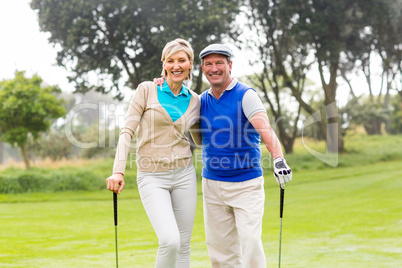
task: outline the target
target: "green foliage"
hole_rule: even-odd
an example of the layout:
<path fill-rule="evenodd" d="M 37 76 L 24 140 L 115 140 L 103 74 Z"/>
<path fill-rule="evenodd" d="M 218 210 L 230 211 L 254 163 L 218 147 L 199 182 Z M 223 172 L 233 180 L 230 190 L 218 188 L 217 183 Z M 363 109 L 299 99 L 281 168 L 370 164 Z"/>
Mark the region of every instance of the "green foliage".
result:
<path fill-rule="evenodd" d="M 72 145 L 68 139 L 65 134 L 64 129 L 59 129 L 53 128 L 48 131 L 44 133 L 36 140 L 29 139 L 28 146 L 28 150 L 31 156 L 31 158 L 34 157 L 43 159 L 48 158 L 55 161 L 65 158 L 67 159 L 71 157 L 74 153 Z"/>
<path fill-rule="evenodd" d="M 34 192 L 48 192 L 83 191 L 91 191 L 105 189 L 106 186 L 105 179 L 111 175 L 113 163 L 113 159 L 99 160 L 84 166 L 66 166 L 59 168 L 38 168 L 36 167 L 29 170 L 24 170 L 16 168 L 7 168 L 1 171 L 0 178 L 0 193 L 7 194 Z M 136 187 L 136 165 L 128 161 L 125 176 L 127 190 Z"/>
<path fill-rule="evenodd" d="M 114 156 L 115 148 L 119 134 L 119 130 L 115 127 L 117 118 L 115 111 L 119 105 L 126 107 L 126 105 L 119 102 L 110 96 L 96 92 L 89 92 L 85 94 L 76 94 L 63 92 L 61 96 L 64 100 L 64 108 L 69 111 L 67 115 L 68 120 L 60 120 L 50 128 L 47 132 L 43 133 L 35 140 L 28 138 L 27 150 L 32 158 L 39 159 L 44 159 L 49 158 L 53 160 L 68 159 L 81 156 L 85 158 L 106 157 Z M 73 142 L 76 141 L 84 143 L 91 143 L 95 142 L 98 146 L 91 148 L 83 148 Z M 71 129 L 71 133 L 67 132 Z"/>
<path fill-rule="evenodd" d="M 206 44 L 211 41 L 220 41 L 223 36 L 236 35 L 236 28 L 231 26 L 239 9 L 239 0 L 199 1 L 188 0 L 184 1 L 174 0 L 169 2 L 158 0 L 89 0 L 85 1 L 79 0 L 68 1 L 58 0 L 32 0 L 31 5 L 32 9 L 37 10 L 41 31 L 50 32 L 50 42 L 60 45 L 61 50 L 58 54 L 58 64 L 64 66 L 71 66 L 73 74 L 71 78 L 77 85 L 77 90 L 83 92 L 93 89 L 104 92 L 114 89 L 119 93 L 121 82 L 133 88 L 144 80 L 150 80 L 160 76 L 161 68 L 160 56 L 164 45 L 169 41 L 179 37 L 190 40 L 197 55 Z M 97 72 L 100 82 L 96 85 L 89 84 L 87 74 L 92 71 Z M 112 86 L 105 83 L 112 81 Z"/>
<path fill-rule="evenodd" d="M 29 133 L 36 139 L 40 133 L 49 129 L 53 119 L 56 119 L 65 115 L 65 111 L 60 100 L 56 99 L 56 95 L 61 90 L 56 86 L 42 86 L 43 81 L 39 76 L 35 75 L 31 78 L 26 78 L 23 72 L 16 72 L 15 78 L 11 80 L 5 80 L 0 82 L 0 134 L 2 140 L 12 145 L 16 144 L 20 147 L 24 146 L 27 142 Z"/>
<path fill-rule="evenodd" d="M 388 73 L 387 82 L 391 82 L 400 71 L 402 62 L 402 29 L 401 2 L 399 1 L 381 0 L 377 0 L 370 4 L 366 4 L 365 7 L 368 11 L 365 13 L 370 24 L 372 32 L 371 32 L 368 46 L 372 45 L 382 58 L 382 65 L 384 73 Z M 381 12 L 377 11 L 381 8 Z M 394 77 L 390 79 L 393 75 Z"/>
<path fill-rule="evenodd" d="M 344 115 L 345 123 L 349 124 L 360 125 L 364 125 L 366 130 L 367 134 L 371 135 L 376 134 L 381 134 L 381 126 L 388 118 L 388 111 L 382 107 L 382 104 L 374 101 L 370 98 L 365 97 L 361 97 L 358 99 L 353 99 L 348 102 L 346 106 L 341 110 Z"/>
<path fill-rule="evenodd" d="M 81 152 L 81 156 L 85 158 L 106 157 L 114 157 L 118 139 L 120 131 L 118 127 L 112 129 L 108 129 L 98 124 L 94 124 L 86 128 L 85 133 L 83 133 L 81 138 L 82 142 L 87 143 L 97 141 L 97 146 L 90 148 L 83 148 Z"/>
<path fill-rule="evenodd" d="M 34 169 L 30 171 L 22 171 L 15 170 L 7 175 L 0 175 L 0 193 L 15 193 L 38 192 L 49 192 L 70 191 L 85 190 L 87 191 L 103 189 L 104 187 L 104 180 L 99 179 L 98 174 L 89 170 L 69 170 L 71 171 L 64 170 L 48 172 L 47 170 Z"/>

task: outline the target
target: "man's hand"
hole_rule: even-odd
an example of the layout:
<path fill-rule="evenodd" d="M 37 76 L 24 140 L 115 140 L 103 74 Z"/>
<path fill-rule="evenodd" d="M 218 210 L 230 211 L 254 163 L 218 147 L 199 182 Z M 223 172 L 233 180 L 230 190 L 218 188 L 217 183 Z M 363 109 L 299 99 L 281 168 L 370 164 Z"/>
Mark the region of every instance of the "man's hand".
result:
<path fill-rule="evenodd" d="M 290 182 L 292 178 L 292 172 L 289 166 L 287 165 L 286 160 L 279 157 L 274 160 L 274 175 L 277 182 L 279 186 L 283 189 L 285 188 L 285 183 Z"/>
<path fill-rule="evenodd" d="M 162 86 L 164 83 L 165 78 L 163 77 L 159 78 L 154 78 L 153 82 L 157 85 L 160 86 Z"/>
<path fill-rule="evenodd" d="M 123 190 L 125 184 L 124 182 L 124 178 L 123 174 L 119 173 L 116 173 L 106 179 L 107 185 L 107 189 L 114 192 L 118 194 Z"/>

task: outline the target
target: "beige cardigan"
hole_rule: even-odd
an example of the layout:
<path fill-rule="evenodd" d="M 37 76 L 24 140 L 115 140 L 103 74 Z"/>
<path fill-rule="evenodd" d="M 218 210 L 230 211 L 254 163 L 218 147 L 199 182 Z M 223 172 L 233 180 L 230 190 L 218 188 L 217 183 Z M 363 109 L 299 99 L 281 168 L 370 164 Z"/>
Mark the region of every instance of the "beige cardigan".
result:
<path fill-rule="evenodd" d="M 150 172 L 158 172 L 171 170 L 189 165 L 192 161 L 192 156 L 190 148 L 190 143 L 185 134 L 200 118 L 200 99 L 198 95 L 189 89 L 191 96 L 190 102 L 186 111 L 180 118 L 173 122 L 170 116 L 167 112 L 161 105 L 158 100 L 157 86 L 152 82 L 143 82 L 138 87 L 130 102 L 124 125 L 121 130 L 116 153 L 113 169 L 113 173 L 124 173 L 132 138 L 138 126 L 136 154 L 136 159 L 137 171 Z"/>

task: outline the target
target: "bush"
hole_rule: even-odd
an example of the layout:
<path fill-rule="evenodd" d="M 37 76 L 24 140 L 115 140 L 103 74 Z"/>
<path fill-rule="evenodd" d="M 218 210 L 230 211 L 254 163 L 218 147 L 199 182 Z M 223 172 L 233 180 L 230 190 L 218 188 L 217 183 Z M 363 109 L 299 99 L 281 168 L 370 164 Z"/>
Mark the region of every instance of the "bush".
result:
<path fill-rule="evenodd" d="M 23 192 L 21 186 L 17 180 L 8 176 L 0 176 L 0 193 L 21 193 Z"/>
<path fill-rule="evenodd" d="M 86 191 L 104 189 L 105 187 L 105 178 L 102 176 L 90 170 L 84 170 L 80 169 L 76 170 L 63 170 L 65 169 L 58 170 L 46 171 L 37 169 L 39 170 L 22 171 L 14 170 L 16 172 L 6 172 L 12 175 L 0 175 L 0 194 L 15 193 L 40 192 L 47 192 L 72 191 L 82 190 Z"/>
<path fill-rule="evenodd" d="M 1 171 L 0 178 L 0 194 L 35 192 L 87 191 L 105 190 L 106 186 L 105 179 L 111 175 L 114 158 L 109 158 L 91 162 L 87 162 L 70 166 L 38 168 L 33 168 L 28 171 L 16 168 L 8 168 Z M 339 167 L 349 167 L 356 166 L 360 167 L 368 166 L 381 161 L 399 161 L 402 157 L 402 135 L 392 135 L 372 136 L 356 134 L 347 134 L 345 138 L 347 146 L 347 152 L 339 155 L 339 161 L 338 166 L 334 168 L 326 164 L 308 153 L 300 142 L 296 144 L 294 153 L 285 156 L 290 166 L 295 173 L 295 179 L 293 183 L 298 183 L 296 172 L 308 170 L 335 169 Z M 136 188 L 136 167 L 133 160 L 128 160 L 125 176 L 125 189 Z M 265 160 L 263 163 L 265 175 L 272 180 L 272 160 L 266 149 L 263 149 L 262 153 Z M 200 149 L 195 149 L 194 159 L 198 181 L 201 179 L 201 172 L 202 166 Z M 305 140 L 309 147 L 320 152 L 325 152 L 325 141 L 311 142 Z"/>

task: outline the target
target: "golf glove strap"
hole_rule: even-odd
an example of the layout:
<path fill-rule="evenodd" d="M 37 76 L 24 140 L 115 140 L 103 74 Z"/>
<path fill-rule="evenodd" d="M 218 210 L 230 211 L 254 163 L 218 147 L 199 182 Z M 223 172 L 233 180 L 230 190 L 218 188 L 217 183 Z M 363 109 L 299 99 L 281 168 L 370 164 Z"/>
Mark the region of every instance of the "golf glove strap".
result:
<path fill-rule="evenodd" d="M 286 160 L 279 157 L 274 160 L 274 175 L 277 182 L 279 186 L 283 189 L 285 188 L 285 183 L 290 182 L 292 178 L 292 173 L 290 167 L 287 165 Z"/>

